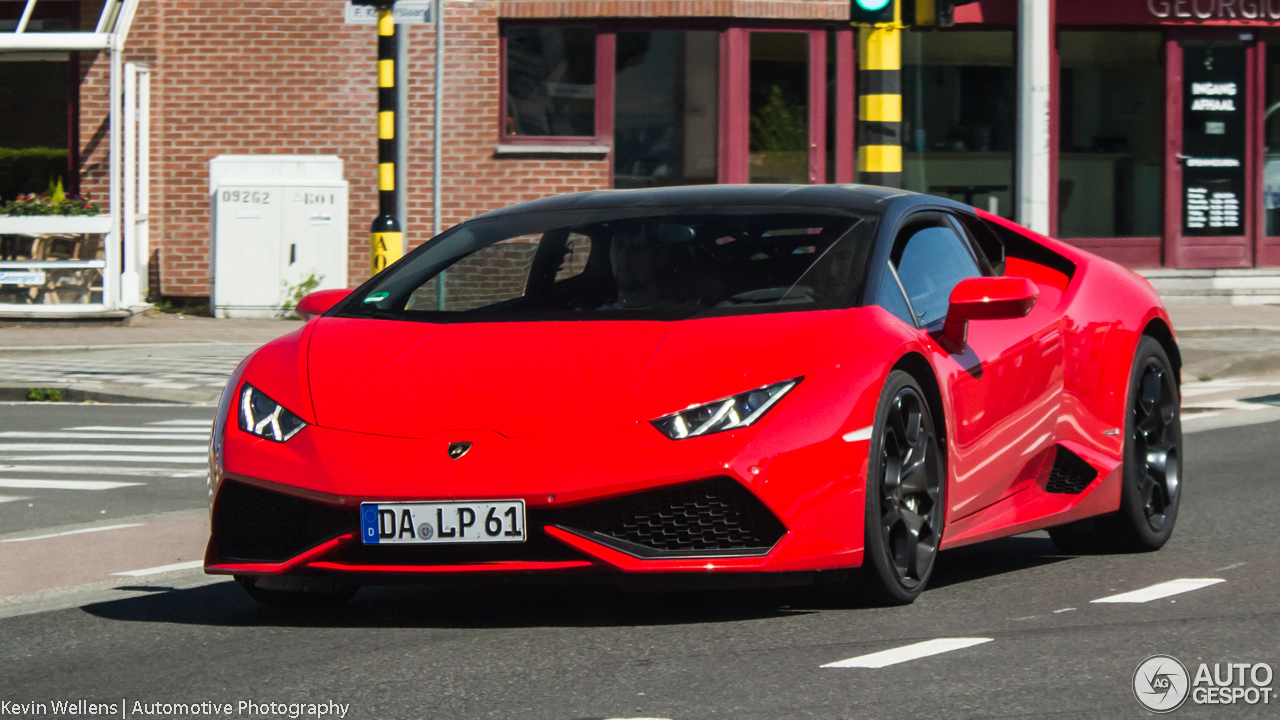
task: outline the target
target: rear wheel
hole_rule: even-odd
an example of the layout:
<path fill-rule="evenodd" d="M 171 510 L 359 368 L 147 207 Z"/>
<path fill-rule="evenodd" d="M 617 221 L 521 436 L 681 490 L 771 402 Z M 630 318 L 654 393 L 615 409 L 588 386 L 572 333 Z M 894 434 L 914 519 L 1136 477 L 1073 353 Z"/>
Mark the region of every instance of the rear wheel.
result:
<path fill-rule="evenodd" d="M 895 371 L 889 375 L 882 393 L 872 436 L 867 476 L 864 557 L 862 573 L 864 590 L 880 603 L 900 605 L 912 603 L 923 590 L 931 576 L 940 542 L 945 508 L 945 464 L 930 410 L 920 385 L 907 372 Z"/>
<path fill-rule="evenodd" d="M 346 584 L 327 578 L 289 578 L 246 576 L 235 576 L 235 579 L 252 599 L 265 606 L 283 608 L 320 608 L 340 606 L 350 600 L 360 589 L 359 585 Z"/>
<path fill-rule="evenodd" d="M 1072 553 L 1101 552 L 1137 552 L 1158 550 L 1168 541 L 1174 528 L 1182 493 L 1182 442 L 1180 420 L 1180 396 L 1176 375 L 1164 349 L 1154 338 L 1143 336 L 1138 345 L 1130 378 L 1129 403 L 1126 422 L 1121 503 L 1119 511 L 1113 515 L 1049 530 L 1050 536 L 1062 550 Z"/>

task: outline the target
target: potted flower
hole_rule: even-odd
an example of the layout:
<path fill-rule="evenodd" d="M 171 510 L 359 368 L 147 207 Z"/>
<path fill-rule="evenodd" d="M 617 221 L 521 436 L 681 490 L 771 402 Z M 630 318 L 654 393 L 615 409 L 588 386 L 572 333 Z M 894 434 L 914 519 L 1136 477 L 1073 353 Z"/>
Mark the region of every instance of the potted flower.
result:
<path fill-rule="evenodd" d="M 43 193 L 30 193 L 19 195 L 14 199 L 0 204 L 0 234 L 36 235 L 53 233 L 72 234 L 97 234 L 110 232 L 111 220 L 110 215 L 103 215 L 101 207 L 87 198 L 66 194 L 60 178 Z"/>

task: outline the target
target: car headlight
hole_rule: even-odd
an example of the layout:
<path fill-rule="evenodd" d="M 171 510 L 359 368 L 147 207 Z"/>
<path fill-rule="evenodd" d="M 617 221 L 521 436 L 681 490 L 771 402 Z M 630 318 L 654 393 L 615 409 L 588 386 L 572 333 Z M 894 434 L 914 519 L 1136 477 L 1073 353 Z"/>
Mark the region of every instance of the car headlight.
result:
<path fill-rule="evenodd" d="M 285 442 L 307 425 L 305 422 L 263 393 L 247 383 L 242 386 L 239 402 L 238 423 L 241 430 L 252 435 L 277 442 Z"/>
<path fill-rule="evenodd" d="M 680 440 L 751 426 L 804 378 L 799 377 L 700 405 L 651 421 L 656 428 L 671 439 Z"/>

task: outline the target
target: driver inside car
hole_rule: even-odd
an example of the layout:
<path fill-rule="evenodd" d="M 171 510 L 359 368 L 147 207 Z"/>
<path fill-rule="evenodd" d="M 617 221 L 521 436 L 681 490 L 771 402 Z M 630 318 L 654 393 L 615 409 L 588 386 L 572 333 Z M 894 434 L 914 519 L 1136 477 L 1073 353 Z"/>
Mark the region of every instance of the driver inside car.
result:
<path fill-rule="evenodd" d="M 617 301 L 610 307 L 621 309 L 643 309 L 669 304 L 661 295 L 658 279 L 670 259 L 670 251 L 665 245 L 649 242 L 644 225 L 637 224 L 620 230 L 612 237 L 610 259 L 614 278 L 618 289 Z"/>

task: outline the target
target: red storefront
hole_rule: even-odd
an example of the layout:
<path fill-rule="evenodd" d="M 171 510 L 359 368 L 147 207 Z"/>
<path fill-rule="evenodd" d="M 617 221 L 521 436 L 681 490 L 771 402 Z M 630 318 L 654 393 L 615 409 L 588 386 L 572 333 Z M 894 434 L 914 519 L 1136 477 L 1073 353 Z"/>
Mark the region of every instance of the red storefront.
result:
<path fill-rule="evenodd" d="M 1053 234 L 1136 268 L 1243 268 L 1280 266 L 1280 0 L 1057 0 L 1051 54 L 1053 86 L 1050 114 L 1051 226 Z M 1016 0 L 986 0 L 956 8 L 956 26 L 949 33 L 1012 31 L 1018 21 Z"/>

